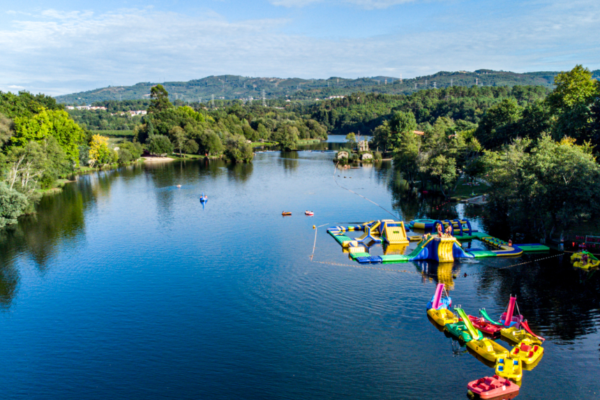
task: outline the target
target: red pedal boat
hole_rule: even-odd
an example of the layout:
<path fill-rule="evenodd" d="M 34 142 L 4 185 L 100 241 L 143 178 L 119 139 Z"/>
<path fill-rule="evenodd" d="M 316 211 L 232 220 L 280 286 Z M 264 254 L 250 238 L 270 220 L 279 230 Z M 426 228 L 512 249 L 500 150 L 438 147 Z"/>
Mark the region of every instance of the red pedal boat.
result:
<path fill-rule="evenodd" d="M 310 211 L 305 211 L 305 215 L 310 216 L 314 216 L 314 212 Z"/>
<path fill-rule="evenodd" d="M 486 320 L 482 317 L 477 317 L 469 315 L 468 317 L 475 328 L 495 338 L 499 337 L 501 333 L 503 327 L 491 323 Z"/>
<path fill-rule="evenodd" d="M 507 379 L 495 375 L 491 377 L 485 377 L 468 383 L 468 390 L 477 395 L 482 399 L 494 399 L 498 398 L 505 399 L 512 399 L 518 395 L 520 387 L 516 384 Z"/>

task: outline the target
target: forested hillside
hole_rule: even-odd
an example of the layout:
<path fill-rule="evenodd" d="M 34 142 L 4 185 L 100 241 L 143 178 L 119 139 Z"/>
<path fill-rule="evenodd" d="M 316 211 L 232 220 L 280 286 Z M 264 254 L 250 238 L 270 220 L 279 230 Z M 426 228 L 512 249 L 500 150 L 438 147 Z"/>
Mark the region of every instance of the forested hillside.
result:
<path fill-rule="evenodd" d="M 186 82 L 165 82 L 161 84 L 169 93 L 170 101 L 181 100 L 187 102 L 208 102 L 214 95 L 214 99 L 262 99 L 263 89 L 267 99 L 285 98 L 312 101 L 338 95 L 347 95 L 359 91 L 368 93 L 409 94 L 419 90 L 457 86 L 470 87 L 474 85 L 493 86 L 511 86 L 520 85 L 552 87 L 554 78 L 559 72 L 544 72 L 520 73 L 486 70 L 479 70 L 472 72 L 463 71 L 457 72 L 441 72 L 431 75 L 402 80 L 398 77 L 385 77 L 381 76 L 355 79 L 348 79 L 333 77 L 328 79 L 272 78 L 256 78 L 231 75 L 213 76 Z M 149 99 L 150 88 L 158 83 L 144 82 L 131 86 L 115 86 L 55 97 L 58 102 L 69 104 L 90 104 L 96 102 L 111 100 L 130 100 Z M 593 71 L 594 77 L 600 77 L 600 71 Z"/>

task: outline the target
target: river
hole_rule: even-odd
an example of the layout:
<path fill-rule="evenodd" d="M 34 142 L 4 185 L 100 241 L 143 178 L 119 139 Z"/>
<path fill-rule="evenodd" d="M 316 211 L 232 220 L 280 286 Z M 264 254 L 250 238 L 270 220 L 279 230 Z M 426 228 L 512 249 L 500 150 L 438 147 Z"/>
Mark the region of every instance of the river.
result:
<path fill-rule="evenodd" d="M 510 294 L 517 295 L 520 309 L 536 332 L 547 338 L 544 357 L 536 369 L 524 373 L 521 399 L 600 399 L 600 275 L 572 269 L 567 256 L 534 261 L 546 256 L 455 262 L 450 273 L 438 274 L 436 265 L 423 262 L 358 268 L 326 232 L 327 226 L 387 218 L 444 217 L 467 216 L 479 230 L 487 227 L 478 210 L 460 205 L 439 206 L 439 200 L 419 199 L 397 188 L 391 163 L 345 171 L 335 170 L 330 149 L 341 146 L 338 142 L 307 146 L 311 151 L 258 153 L 252 164 L 230 166 L 219 161 L 182 162 L 125 168 L 83 176 L 56 195 L 42 199 L 37 215 L 22 219 L 18 226 L 0 233 L 0 294 L 2 359 L 0 376 L 3 398 L 44 399 L 347 399 L 466 399 L 466 383 L 494 372 L 433 326 L 424 310 L 440 278 L 448 285 L 453 301 L 475 316 L 481 307 L 496 317 L 505 309 Z M 203 191 L 210 199 L 204 208 L 198 200 Z M 527 260 L 535 262 L 511 268 L 499 269 Z M 303 216 L 306 209 L 316 212 L 314 217 Z M 282 217 L 281 211 L 292 211 L 292 217 Z M 314 262 L 309 260 L 315 243 Z"/>

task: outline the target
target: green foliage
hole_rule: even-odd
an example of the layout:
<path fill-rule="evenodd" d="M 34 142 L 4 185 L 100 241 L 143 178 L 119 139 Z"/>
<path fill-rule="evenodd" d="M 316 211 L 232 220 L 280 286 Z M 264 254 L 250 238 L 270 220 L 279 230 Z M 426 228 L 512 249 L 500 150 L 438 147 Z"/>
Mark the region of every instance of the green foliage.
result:
<path fill-rule="evenodd" d="M 119 163 L 126 164 L 136 160 L 140 158 L 143 152 L 142 144 L 138 143 L 134 143 L 126 141 L 119 143 L 118 158 Z"/>
<path fill-rule="evenodd" d="M 148 146 L 148 150 L 151 154 L 160 155 L 164 154 L 168 155 L 172 154 L 174 149 L 173 145 L 167 136 L 161 135 L 153 135 L 150 139 Z"/>
<path fill-rule="evenodd" d="M 81 127 L 93 130 L 112 131 L 122 132 L 134 130 L 136 126 L 141 124 L 142 118 L 141 116 L 132 116 L 128 113 L 124 112 L 117 112 L 113 114 L 109 112 L 101 110 L 69 110 L 68 113 Z"/>
<path fill-rule="evenodd" d="M 89 157 L 89 165 L 93 167 L 101 167 L 115 162 L 118 160 L 118 156 L 116 152 L 108 147 L 108 138 L 98 135 L 94 135 L 90 144 Z"/>
<path fill-rule="evenodd" d="M 504 99 L 498 104 L 488 109 L 483 117 L 475 134 L 477 138 L 484 147 L 489 148 L 494 148 L 510 142 L 514 139 L 519 132 L 516 123 L 521 119 L 522 109 L 514 99 Z"/>
<path fill-rule="evenodd" d="M 164 111 L 168 109 L 174 107 L 169 100 L 168 93 L 164 86 L 159 84 L 150 88 L 150 93 L 151 103 L 148 109 L 148 113 L 154 113 Z"/>
<path fill-rule="evenodd" d="M 50 136 L 55 137 L 69 159 L 76 164 L 79 162 L 79 145 L 82 141 L 85 135 L 83 129 L 74 122 L 64 110 L 50 110 L 42 109 L 40 112 L 32 117 L 15 117 L 15 132 L 11 140 L 12 145 L 18 147 L 24 147 L 31 141 L 41 141 Z"/>
<path fill-rule="evenodd" d="M 357 143 L 356 142 L 356 137 L 355 133 L 352 132 L 347 135 L 346 136 L 346 141 L 351 144 Z"/>
<path fill-rule="evenodd" d="M 572 139 L 555 142 L 547 135 L 543 135 L 536 144 L 527 139 L 517 140 L 513 144 L 505 146 L 500 152 L 486 152 L 484 159 L 487 172 L 487 178 L 492 185 L 491 200 L 490 206 L 495 213 L 499 213 L 518 229 L 548 238 L 555 232 L 561 232 L 569 226 L 597 217 L 600 213 L 600 186 L 593 184 L 600 180 L 600 168 L 587 146 L 577 146 Z"/>
<path fill-rule="evenodd" d="M 0 113 L 8 117 L 13 119 L 17 117 L 31 117 L 44 109 L 53 110 L 63 110 L 65 105 L 58 104 L 54 98 L 41 94 L 33 95 L 28 92 L 21 92 L 17 95 L 10 93 L 6 93 L 0 92 Z"/>
<path fill-rule="evenodd" d="M 228 159 L 234 162 L 251 162 L 253 158 L 253 152 L 252 147 L 243 136 L 230 136 L 226 142 L 226 147 L 225 154 Z"/>
<path fill-rule="evenodd" d="M 187 154 L 197 154 L 199 150 L 199 146 L 197 142 L 195 140 L 191 139 L 187 141 L 184 147 L 184 152 Z"/>
<path fill-rule="evenodd" d="M 289 125 L 283 125 L 276 130 L 272 136 L 272 139 L 278 142 L 282 148 L 287 151 L 296 149 L 298 140 L 298 130 L 295 126 Z"/>
<path fill-rule="evenodd" d="M 13 134 L 14 130 L 13 121 L 8 118 L 2 114 L 0 114 L 0 149 L 9 142 Z"/>
<path fill-rule="evenodd" d="M 25 212 L 29 204 L 27 197 L 13 189 L 10 189 L 4 182 L 0 182 L 0 229 L 4 228 L 5 226 L 17 223 L 17 218 Z"/>

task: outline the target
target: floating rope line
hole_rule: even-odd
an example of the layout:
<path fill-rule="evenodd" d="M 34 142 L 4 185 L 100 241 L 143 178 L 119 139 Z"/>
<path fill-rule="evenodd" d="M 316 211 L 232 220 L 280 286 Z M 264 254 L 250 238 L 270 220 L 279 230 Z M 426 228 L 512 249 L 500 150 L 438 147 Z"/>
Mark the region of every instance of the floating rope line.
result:
<path fill-rule="evenodd" d="M 498 268 L 499 270 L 511 268 L 518 266 L 536 262 L 545 260 L 553 258 L 564 255 L 561 253 L 562 254 L 557 254 L 555 255 L 542 258 L 538 259 L 515 264 L 508 266 Z"/>
<path fill-rule="evenodd" d="M 338 161 L 334 169 L 334 173 L 333 175 L 334 181 L 339 187 L 348 191 L 370 202 L 378 207 L 382 209 L 391 215 L 396 219 L 400 219 L 397 215 L 391 212 L 375 202 L 364 196 L 360 194 L 355 192 L 352 190 L 342 186 L 337 182 L 335 174 L 337 173 L 337 167 L 339 163 Z"/>

